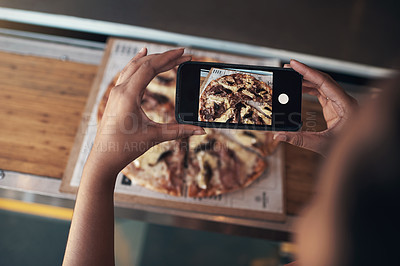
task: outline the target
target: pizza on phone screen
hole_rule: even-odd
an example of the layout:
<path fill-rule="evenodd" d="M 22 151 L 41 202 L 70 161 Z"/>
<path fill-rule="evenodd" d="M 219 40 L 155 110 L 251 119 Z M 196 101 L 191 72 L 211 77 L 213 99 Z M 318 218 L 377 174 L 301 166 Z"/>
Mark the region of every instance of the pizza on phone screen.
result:
<path fill-rule="evenodd" d="M 199 120 L 209 122 L 239 123 L 240 124 L 271 125 L 272 119 L 272 89 L 264 82 L 259 80 L 250 74 L 242 73 L 233 73 L 235 74 L 226 75 L 211 81 L 201 93 L 199 104 Z"/>

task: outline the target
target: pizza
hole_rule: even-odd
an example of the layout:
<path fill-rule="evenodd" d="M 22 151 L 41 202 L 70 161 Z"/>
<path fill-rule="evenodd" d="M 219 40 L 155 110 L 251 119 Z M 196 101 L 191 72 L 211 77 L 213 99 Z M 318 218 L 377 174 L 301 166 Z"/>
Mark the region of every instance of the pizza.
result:
<path fill-rule="evenodd" d="M 125 167 L 121 172 L 136 185 L 140 185 L 154 191 L 175 196 L 183 196 L 185 175 L 183 164 L 186 154 L 183 149 L 185 145 L 185 140 L 176 140 L 172 141 L 164 142 L 152 147 L 142 155 Z"/>
<path fill-rule="evenodd" d="M 224 135 L 215 132 L 205 135 L 191 137 L 189 141 L 188 164 L 186 175 L 187 195 L 190 197 L 207 197 L 222 194 L 244 188 L 248 186 L 266 170 L 267 161 L 256 153 L 243 147 L 239 144 L 233 141 L 229 141 Z"/>
<path fill-rule="evenodd" d="M 271 125 L 272 117 L 272 89 L 264 82 L 257 79 L 253 76 L 245 73 L 235 73 L 230 75 L 226 75 L 211 81 L 208 84 L 201 94 L 199 104 L 199 121 L 216 122 L 237 123 L 242 124 Z"/>
<path fill-rule="evenodd" d="M 208 134 L 183 139 L 164 142 L 151 148 L 124 168 L 122 172 L 133 184 L 142 186 L 150 190 L 175 196 L 200 197 L 214 196 L 242 189 L 248 186 L 268 169 L 268 163 L 265 157 L 272 153 L 276 146 L 272 139 L 272 134 L 267 132 L 257 132 L 241 130 L 229 130 L 205 129 Z M 174 97 L 176 81 L 176 73 L 174 69 L 158 75 L 147 87 L 142 100 L 142 109 L 150 119 L 160 123 L 167 123 L 174 122 Z M 118 74 L 110 83 L 99 104 L 97 114 L 98 122 L 102 118 L 110 91 L 115 86 L 118 79 Z"/>
<path fill-rule="evenodd" d="M 125 167 L 122 172 L 125 176 L 137 184 L 145 187 L 151 190 L 176 196 L 181 196 L 183 188 L 183 179 L 182 164 L 185 154 L 180 147 L 186 140 L 175 140 L 162 143 L 151 148 L 138 158 Z M 146 115 L 152 120 L 159 123 L 169 123 L 175 121 L 174 116 L 174 106 L 167 96 L 146 90 L 142 99 L 141 106 Z M 109 85 L 99 104 L 97 116 L 99 122 L 103 115 L 111 89 L 115 86 L 119 75 L 117 75 Z"/>
<path fill-rule="evenodd" d="M 273 153 L 277 147 L 279 143 L 279 141 L 273 139 L 273 133 L 271 132 L 243 130 L 218 129 L 218 131 L 232 141 L 238 143 L 243 146 L 243 147 L 256 153 L 263 157 L 265 157 Z"/>

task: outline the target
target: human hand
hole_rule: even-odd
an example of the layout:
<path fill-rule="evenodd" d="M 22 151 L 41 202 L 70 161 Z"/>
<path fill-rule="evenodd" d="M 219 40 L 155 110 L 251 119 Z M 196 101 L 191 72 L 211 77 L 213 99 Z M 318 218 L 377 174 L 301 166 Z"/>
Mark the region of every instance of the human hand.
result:
<path fill-rule="evenodd" d="M 121 170 L 128 164 L 146 151 L 151 147 L 161 142 L 195 135 L 205 134 L 205 131 L 200 127 L 189 125 L 184 125 L 175 123 L 163 124 L 157 123 L 149 119 L 141 108 L 141 101 L 148 83 L 159 73 L 169 70 L 178 65 L 191 59 L 190 56 L 183 56 L 184 49 L 171 50 L 161 54 L 147 55 L 147 49 L 144 48 L 131 60 L 121 73 L 115 87 L 111 90 L 109 98 L 101 121 L 98 130 L 91 153 L 88 160 L 91 164 L 90 166 L 105 168 L 113 173 L 117 173 Z"/>
<path fill-rule="evenodd" d="M 285 67 L 290 67 L 303 76 L 302 88 L 303 92 L 317 97 L 319 102 L 322 106 L 324 118 L 327 124 L 327 129 L 320 132 L 308 132 L 304 131 L 298 132 L 278 132 L 274 134 L 274 139 L 281 141 L 287 142 L 293 145 L 314 151 L 322 155 L 326 156 L 333 138 L 341 131 L 346 122 L 354 113 L 358 106 L 357 101 L 343 90 L 338 83 L 333 80 L 329 75 L 311 68 L 295 60 L 291 60 L 289 65 L 285 65 Z"/>

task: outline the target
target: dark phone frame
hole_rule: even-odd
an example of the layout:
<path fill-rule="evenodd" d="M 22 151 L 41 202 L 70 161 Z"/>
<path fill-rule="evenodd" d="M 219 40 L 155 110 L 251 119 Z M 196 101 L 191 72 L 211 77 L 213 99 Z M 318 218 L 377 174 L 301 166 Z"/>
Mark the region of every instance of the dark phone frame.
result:
<path fill-rule="evenodd" d="M 177 80 L 175 110 L 175 117 L 178 123 L 195 125 L 203 127 L 218 128 L 242 129 L 253 130 L 286 131 L 297 131 L 302 127 L 301 114 L 302 86 L 302 76 L 290 68 L 283 68 L 247 65 L 200 62 L 195 62 L 189 61 L 180 65 L 177 72 Z M 269 71 L 273 73 L 272 108 L 272 125 L 267 125 L 238 124 L 234 123 L 208 122 L 198 121 L 200 77 L 200 69 L 211 69 L 212 67 L 225 68 L 232 68 Z M 284 105 L 279 103 L 278 97 L 282 92 L 289 96 L 289 102 Z M 194 88 L 192 89 L 183 89 L 185 88 Z"/>

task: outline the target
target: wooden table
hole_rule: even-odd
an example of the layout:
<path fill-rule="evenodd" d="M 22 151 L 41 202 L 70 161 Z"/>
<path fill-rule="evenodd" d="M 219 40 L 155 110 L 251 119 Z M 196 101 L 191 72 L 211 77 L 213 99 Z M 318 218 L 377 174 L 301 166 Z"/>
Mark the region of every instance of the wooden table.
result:
<path fill-rule="evenodd" d="M 8 170 L 56 178 L 61 178 L 63 175 L 91 86 L 97 71 L 97 66 L 64 61 L 53 59 L 4 53 L 0 52 L 0 169 Z M 312 195 L 320 159 L 319 155 L 284 143 L 286 154 L 286 184 L 287 210 L 288 214 L 298 214 L 299 210 L 307 203 Z M 318 125 L 324 125 L 319 105 L 315 102 L 305 101 L 303 110 L 304 128 L 319 130 L 324 126 L 314 127 Z"/>
<path fill-rule="evenodd" d="M 0 52 L 0 154 L 0 169 L 10 170 L 14 171 L 58 178 L 62 177 L 86 102 L 97 69 L 96 65 L 88 65 L 40 57 L 26 56 Z"/>

